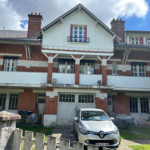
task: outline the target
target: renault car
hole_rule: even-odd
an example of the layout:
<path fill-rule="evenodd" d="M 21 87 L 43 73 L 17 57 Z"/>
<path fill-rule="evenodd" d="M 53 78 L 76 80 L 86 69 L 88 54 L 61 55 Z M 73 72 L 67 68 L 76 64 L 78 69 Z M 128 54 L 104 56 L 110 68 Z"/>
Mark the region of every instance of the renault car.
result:
<path fill-rule="evenodd" d="M 77 111 L 77 117 L 74 117 L 73 128 L 74 126 L 74 131 L 76 136 L 76 140 L 80 140 L 78 141 L 84 143 L 84 145 L 91 144 L 96 145 L 100 147 L 103 147 L 116 148 L 119 146 L 120 142 L 120 136 L 118 128 L 115 126 L 113 122 L 109 117 L 104 111 L 100 109 L 88 108 L 82 108 Z"/>

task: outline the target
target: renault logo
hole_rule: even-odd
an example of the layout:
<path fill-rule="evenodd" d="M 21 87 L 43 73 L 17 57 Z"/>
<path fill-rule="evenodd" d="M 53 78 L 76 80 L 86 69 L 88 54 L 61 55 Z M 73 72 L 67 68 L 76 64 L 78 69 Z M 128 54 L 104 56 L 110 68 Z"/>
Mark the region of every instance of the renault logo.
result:
<path fill-rule="evenodd" d="M 101 130 L 99 134 L 102 139 L 104 136 L 104 132 L 102 131 Z"/>

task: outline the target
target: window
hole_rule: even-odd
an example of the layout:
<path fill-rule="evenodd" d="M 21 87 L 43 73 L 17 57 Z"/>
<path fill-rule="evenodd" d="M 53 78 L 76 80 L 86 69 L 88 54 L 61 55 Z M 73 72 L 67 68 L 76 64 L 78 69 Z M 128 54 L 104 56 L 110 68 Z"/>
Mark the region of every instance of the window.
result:
<path fill-rule="evenodd" d="M 10 94 L 9 105 L 9 110 L 17 110 L 18 106 L 18 102 L 19 94 Z"/>
<path fill-rule="evenodd" d="M 46 95 L 47 94 L 38 94 L 38 103 L 42 103 L 40 104 L 45 103 Z"/>
<path fill-rule="evenodd" d="M 80 74 L 94 74 L 94 68 L 95 64 L 94 61 L 92 62 L 93 61 L 89 62 L 91 61 L 87 62 L 86 61 L 84 62 L 81 61 L 80 66 Z"/>
<path fill-rule="evenodd" d="M 9 58 L 5 57 L 4 60 L 4 64 L 3 71 L 16 71 L 17 70 L 17 66 L 18 60 L 15 56 L 15 58 Z"/>
<path fill-rule="evenodd" d="M 150 45 L 150 39 L 148 39 L 147 42 L 148 45 Z"/>
<path fill-rule="evenodd" d="M 138 113 L 138 102 L 137 98 L 133 97 L 130 97 L 130 112 L 133 113 Z"/>
<path fill-rule="evenodd" d="M 75 71 L 75 64 L 73 60 L 67 60 L 63 59 L 65 60 L 61 59 L 59 61 L 59 67 L 58 72 L 61 73 L 74 73 Z"/>
<path fill-rule="evenodd" d="M 112 62 L 112 74 L 117 74 L 117 62 Z"/>
<path fill-rule="evenodd" d="M 5 110 L 6 98 L 6 94 L 0 94 L 0 111 Z"/>
<path fill-rule="evenodd" d="M 147 113 L 149 110 L 149 103 L 148 98 L 140 98 L 140 103 L 141 109 L 141 113 Z"/>
<path fill-rule="evenodd" d="M 83 26 L 71 25 L 70 42 L 80 42 L 84 43 L 87 42 L 87 26 Z"/>
<path fill-rule="evenodd" d="M 112 96 L 108 95 L 107 104 L 108 105 L 112 105 Z"/>
<path fill-rule="evenodd" d="M 75 102 L 75 95 L 73 94 L 60 94 L 59 97 L 59 102 Z"/>
<path fill-rule="evenodd" d="M 132 38 L 132 44 L 141 45 L 141 38 Z"/>
<path fill-rule="evenodd" d="M 131 76 L 136 76 L 145 77 L 146 75 L 146 63 L 142 63 L 138 64 L 134 63 L 131 63 Z"/>
<path fill-rule="evenodd" d="M 79 95 L 79 97 L 78 102 L 81 103 L 94 103 L 94 95 Z"/>

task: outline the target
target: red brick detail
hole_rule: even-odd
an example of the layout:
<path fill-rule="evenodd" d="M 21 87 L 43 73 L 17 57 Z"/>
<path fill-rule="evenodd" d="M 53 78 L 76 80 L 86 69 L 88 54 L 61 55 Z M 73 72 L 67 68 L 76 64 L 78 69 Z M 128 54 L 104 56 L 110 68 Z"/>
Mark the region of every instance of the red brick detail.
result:
<path fill-rule="evenodd" d="M 42 30 L 42 15 L 28 15 L 29 19 L 28 24 L 28 30 L 27 37 L 36 37 L 35 32 L 40 30 L 41 28 Z"/>
<path fill-rule="evenodd" d="M 112 75 L 112 70 L 107 70 L 107 75 Z"/>
<path fill-rule="evenodd" d="M 102 59 L 107 59 L 107 56 L 102 56 Z"/>
<path fill-rule="evenodd" d="M 53 57 L 53 53 L 50 53 L 46 55 L 50 56 L 48 57 Z"/>
<path fill-rule="evenodd" d="M 79 84 L 80 80 L 80 65 L 79 64 L 75 64 L 75 84 Z"/>
<path fill-rule="evenodd" d="M 125 71 L 125 72 L 121 70 L 117 70 L 117 74 L 121 76 L 131 76 L 131 71 Z"/>
<path fill-rule="evenodd" d="M 48 96 L 46 96 L 45 110 L 45 114 L 47 114 L 56 115 L 57 113 L 57 102 L 58 96 L 53 97 L 55 98 L 51 98 Z M 47 88 L 46 91 L 53 91 L 53 88 Z"/>
<path fill-rule="evenodd" d="M 18 112 L 21 110 L 25 110 L 32 111 L 34 114 L 36 111 L 36 107 L 37 97 L 37 93 L 33 93 L 33 90 L 31 89 L 24 89 L 24 92 L 19 94 L 18 110 Z"/>
<path fill-rule="evenodd" d="M 103 85 L 107 85 L 107 66 L 102 66 L 102 83 Z"/>
<path fill-rule="evenodd" d="M 47 79 L 47 83 L 52 83 L 52 75 L 53 67 L 53 63 L 48 63 L 48 70 Z"/>
<path fill-rule="evenodd" d="M 80 55 L 76 55 L 76 58 L 80 58 Z"/>
<path fill-rule="evenodd" d="M 125 26 L 124 23 L 125 25 L 125 21 L 120 20 L 116 19 L 118 20 L 113 19 L 110 24 L 111 24 L 111 30 L 120 37 L 121 37 L 121 41 L 119 42 L 125 43 L 125 34 L 124 30 Z"/>
<path fill-rule="evenodd" d="M 107 114 L 108 111 L 107 100 L 107 98 L 105 98 L 101 100 L 101 99 L 96 97 L 95 99 L 96 107 L 96 108 L 104 110 Z"/>
<path fill-rule="evenodd" d="M 129 96 L 127 96 L 126 97 L 125 92 L 118 92 L 118 95 L 113 96 L 113 109 L 116 114 L 125 114 L 130 115 L 130 107 Z"/>
<path fill-rule="evenodd" d="M 147 77 L 150 77 L 150 71 L 147 71 L 146 74 Z"/>
<path fill-rule="evenodd" d="M 4 70 L 3 69 L 3 65 L 0 65 L 0 71 Z"/>

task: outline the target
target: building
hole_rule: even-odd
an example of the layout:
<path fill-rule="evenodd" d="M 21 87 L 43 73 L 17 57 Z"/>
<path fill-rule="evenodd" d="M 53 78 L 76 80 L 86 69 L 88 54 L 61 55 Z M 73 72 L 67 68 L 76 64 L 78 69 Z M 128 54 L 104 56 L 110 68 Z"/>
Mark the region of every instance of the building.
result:
<path fill-rule="evenodd" d="M 150 31 L 125 31 L 125 21 L 114 19 L 111 22 L 111 30 L 101 21 L 87 9 L 83 5 L 79 4 L 58 18 L 42 28 L 42 21 L 43 19 L 41 14 L 34 13 L 29 14 L 28 31 L 2 30 L 0 32 L 0 99 L 1 109 L 16 113 L 22 110 L 32 111 L 32 115 L 37 113 L 37 108 L 40 115 L 44 111 L 44 126 L 72 124 L 72 121 L 77 109 L 82 107 L 97 108 L 103 109 L 107 112 L 114 112 L 118 115 L 126 115 L 134 117 L 137 123 L 141 124 L 146 123 L 147 115 L 146 113 L 150 107 Z M 26 120 L 29 121 L 29 116 Z"/>

